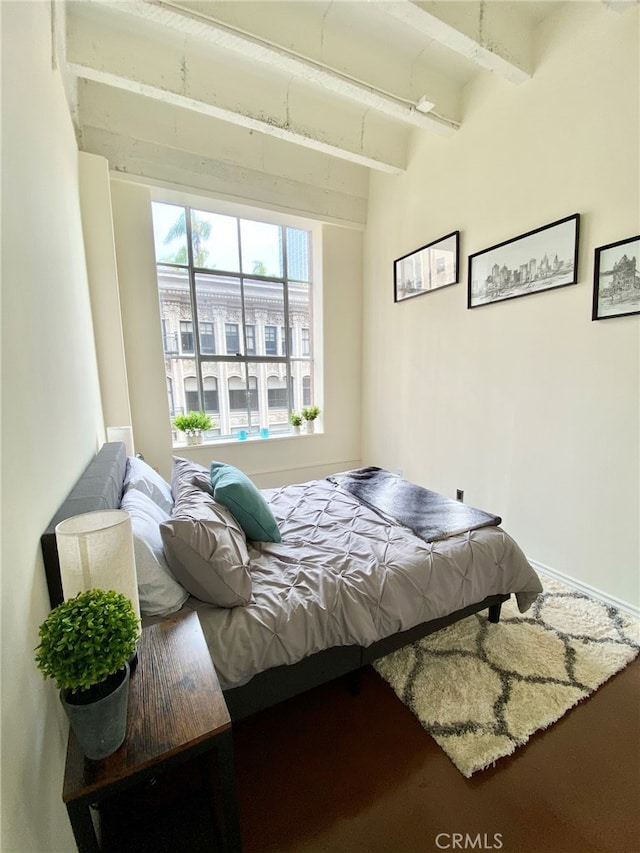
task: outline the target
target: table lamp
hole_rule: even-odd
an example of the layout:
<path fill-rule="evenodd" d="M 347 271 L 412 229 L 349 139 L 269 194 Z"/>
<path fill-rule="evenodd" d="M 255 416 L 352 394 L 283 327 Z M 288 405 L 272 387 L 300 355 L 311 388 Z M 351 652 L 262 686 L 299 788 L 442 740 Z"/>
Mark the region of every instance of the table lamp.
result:
<path fill-rule="evenodd" d="M 63 592 L 65 600 L 84 590 L 98 588 L 122 593 L 130 599 L 138 620 L 140 616 L 134 548 L 130 514 L 122 510 L 98 510 L 70 517 L 56 525 L 55 530 Z"/>
<path fill-rule="evenodd" d="M 107 427 L 107 441 L 112 442 L 120 441 L 125 444 L 127 456 L 134 456 L 134 444 L 133 431 L 131 426 L 114 426 L 112 427 Z"/>

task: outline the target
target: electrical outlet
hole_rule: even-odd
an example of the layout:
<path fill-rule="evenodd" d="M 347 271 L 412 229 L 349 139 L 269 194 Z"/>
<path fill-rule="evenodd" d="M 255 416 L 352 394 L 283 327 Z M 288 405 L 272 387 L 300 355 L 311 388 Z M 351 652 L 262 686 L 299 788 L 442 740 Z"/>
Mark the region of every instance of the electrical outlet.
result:
<path fill-rule="evenodd" d="M 402 473 L 403 473 L 401 468 L 397 468 L 395 472 L 399 477 L 402 477 Z"/>
<path fill-rule="evenodd" d="M 464 498 L 464 491 L 460 489 L 456 489 L 456 500 L 462 502 L 463 502 Z"/>

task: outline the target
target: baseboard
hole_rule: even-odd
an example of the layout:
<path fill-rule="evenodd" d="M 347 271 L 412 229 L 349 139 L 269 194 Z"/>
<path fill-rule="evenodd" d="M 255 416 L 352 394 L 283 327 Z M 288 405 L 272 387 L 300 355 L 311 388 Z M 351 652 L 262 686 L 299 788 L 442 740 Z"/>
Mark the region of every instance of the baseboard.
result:
<path fill-rule="evenodd" d="M 245 471 L 259 488 L 269 488 L 302 483 L 312 480 L 321 479 L 332 474 L 361 467 L 362 459 L 352 459 L 350 460 L 338 460 L 318 463 L 311 465 L 280 466 L 276 469 L 267 469 L 259 471 L 249 470 Z"/>
<path fill-rule="evenodd" d="M 589 596 L 606 604 L 614 607 L 634 618 L 640 621 L 640 608 L 607 593 L 601 590 L 574 578 L 560 571 L 528 558 L 529 562 L 536 571 L 544 575 L 547 575 Z"/>

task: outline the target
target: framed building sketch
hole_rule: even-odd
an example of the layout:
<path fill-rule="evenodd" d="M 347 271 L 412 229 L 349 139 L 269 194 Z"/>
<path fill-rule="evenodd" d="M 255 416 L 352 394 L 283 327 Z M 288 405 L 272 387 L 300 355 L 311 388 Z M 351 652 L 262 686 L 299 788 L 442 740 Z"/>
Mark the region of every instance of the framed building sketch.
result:
<path fill-rule="evenodd" d="M 394 301 L 399 302 L 459 282 L 459 231 L 455 231 L 394 261 Z"/>
<path fill-rule="evenodd" d="M 592 320 L 600 320 L 640 313 L 640 235 L 610 244 L 595 249 L 593 304 Z"/>
<path fill-rule="evenodd" d="M 577 283 L 579 214 L 574 214 L 469 256 L 468 281 L 468 309 L 491 303 L 511 299 Z"/>

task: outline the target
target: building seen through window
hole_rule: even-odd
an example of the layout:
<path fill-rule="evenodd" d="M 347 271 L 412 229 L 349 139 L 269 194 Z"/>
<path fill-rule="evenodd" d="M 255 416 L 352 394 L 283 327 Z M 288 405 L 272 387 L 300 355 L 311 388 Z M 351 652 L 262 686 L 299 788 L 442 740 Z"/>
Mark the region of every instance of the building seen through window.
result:
<path fill-rule="evenodd" d="M 212 213 L 180 205 L 154 202 L 152 206 L 169 417 L 201 409 L 211 416 L 216 425 L 208 437 L 234 435 L 240 428 L 256 435 L 263 426 L 272 434 L 289 432 L 289 414 L 313 403 L 312 289 L 311 233 L 303 229 Z"/>

